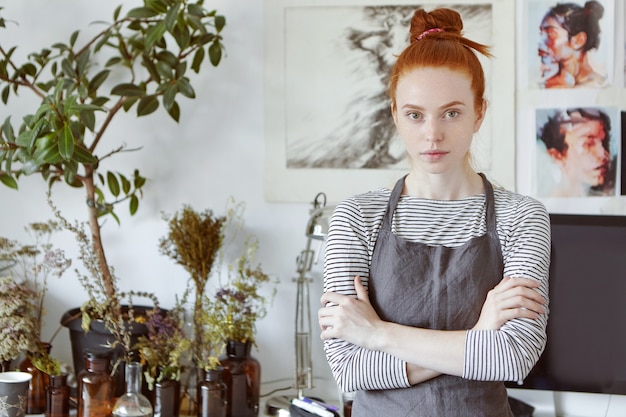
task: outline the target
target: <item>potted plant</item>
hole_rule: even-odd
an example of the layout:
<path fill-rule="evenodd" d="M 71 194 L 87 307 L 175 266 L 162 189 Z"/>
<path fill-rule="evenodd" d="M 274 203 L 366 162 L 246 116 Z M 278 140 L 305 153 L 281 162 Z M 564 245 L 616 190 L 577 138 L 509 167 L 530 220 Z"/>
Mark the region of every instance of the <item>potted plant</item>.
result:
<path fill-rule="evenodd" d="M 105 301 L 91 299 L 90 308 L 104 314 L 110 323 L 121 323 L 123 312 L 115 276 L 108 262 L 101 233 L 101 223 L 104 218 L 119 220 L 115 210 L 122 203 L 127 204 L 131 215 L 136 213 L 146 180 L 137 169 L 131 168 L 125 173 L 107 169 L 108 162 L 120 154 L 136 150 L 106 134 L 113 120 L 124 112 L 135 112 L 137 118 L 154 114 L 161 106 L 176 123 L 180 116 L 179 97 L 195 99 L 195 92 L 188 74 L 192 71 L 198 74 L 207 60 L 215 67 L 221 62 L 223 48 L 221 33 L 226 19 L 215 11 L 205 9 L 203 0 L 144 0 L 141 5 L 122 14 L 122 4 L 116 8 L 110 22 L 102 23 L 102 30 L 91 38 L 83 40 L 77 29 L 66 42 L 57 42 L 42 50 L 29 53 L 26 63 L 16 62 L 14 58 L 15 47 L 0 43 L 0 97 L 5 106 L 30 92 L 40 101 L 31 113 L 24 116 L 19 127 L 14 129 L 10 115 L 3 122 L 0 129 L 0 183 L 17 190 L 19 180 L 25 176 L 39 175 L 52 192 L 59 183 L 83 189 L 88 232 L 83 232 L 78 225 L 65 221 L 64 225 L 70 225 L 82 244 L 88 243 L 81 255 L 87 263 L 88 276 L 83 276 L 81 282 L 91 296 L 90 288 L 101 289 Z M 0 28 L 5 27 L 7 22 L 0 13 Z M 53 207 L 58 218 L 60 213 Z"/>

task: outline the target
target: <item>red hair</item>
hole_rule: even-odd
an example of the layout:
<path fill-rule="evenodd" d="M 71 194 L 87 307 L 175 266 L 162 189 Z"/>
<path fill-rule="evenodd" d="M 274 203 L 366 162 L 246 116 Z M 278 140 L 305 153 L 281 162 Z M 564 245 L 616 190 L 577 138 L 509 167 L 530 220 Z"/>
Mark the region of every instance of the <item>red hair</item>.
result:
<path fill-rule="evenodd" d="M 411 21 L 410 34 L 411 43 L 399 56 L 391 72 L 389 93 L 394 107 L 398 81 L 401 77 L 417 68 L 432 67 L 443 67 L 468 74 L 471 80 L 471 87 L 474 94 L 476 109 L 481 109 L 484 101 L 485 85 L 485 77 L 483 68 L 475 52 L 491 58 L 489 47 L 465 38 L 462 34 L 463 24 L 460 14 L 452 9 L 440 8 L 428 12 L 423 9 L 416 10 Z"/>

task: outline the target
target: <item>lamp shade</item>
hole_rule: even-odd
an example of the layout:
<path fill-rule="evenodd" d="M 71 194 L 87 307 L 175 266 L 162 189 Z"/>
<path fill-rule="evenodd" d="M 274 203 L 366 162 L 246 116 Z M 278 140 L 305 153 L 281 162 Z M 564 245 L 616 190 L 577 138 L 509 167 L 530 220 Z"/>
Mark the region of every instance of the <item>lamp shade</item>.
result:
<path fill-rule="evenodd" d="M 319 240 L 324 240 L 328 234 L 329 222 L 331 216 L 336 206 L 324 206 L 314 210 L 311 215 L 307 224 L 305 234 L 309 238 Z"/>

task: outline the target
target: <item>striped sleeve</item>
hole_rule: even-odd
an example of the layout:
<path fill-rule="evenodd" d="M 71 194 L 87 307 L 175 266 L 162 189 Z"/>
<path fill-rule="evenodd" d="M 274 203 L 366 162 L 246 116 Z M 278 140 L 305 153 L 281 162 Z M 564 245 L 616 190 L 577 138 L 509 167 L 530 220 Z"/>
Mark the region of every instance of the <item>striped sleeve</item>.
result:
<path fill-rule="evenodd" d="M 363 216 L 360 206 L 353 200 L 349 200 L 337 206 L 330 222 L 324 261 L 324 291 L 331 291 L 347 295 L 356 296 L 353 281 L 355 276 L 359 275 L 367 289 L 369 278 L 370 248 L 375 239 L 369 228 L 365 226 L 367 216 Z M 324 342 L 324 348 L 330 367 L 339 387 L 344 391 L 392 389 L 410 386 L 406 372 L 406 363 L 391 355 L 382 352 L 368 350 L 338 339 L 331 339 Z"/>
<path fill-rule="evenodd" d="M 547 338 L 546 333 L 548 311 L 536 320 L 522 319 L 509 320 L 499 331 L 468 331 L 466 339 L 466 348 L 464 364 L 464 378 L 482 380 L 522 381 L 528 374 L 539 358 L 545 347 Z M 542 282 L 538 290 L 548 301 L 548 283 L 550 256 L 550 227 L 549 216 L 543 205 L 531 199 L 526 199 L 523 203 L 514 206 L 504 203 L 500 215 L 507 220 L 499 223 L 504 259 L 504 276 L 533 278 Z"/>

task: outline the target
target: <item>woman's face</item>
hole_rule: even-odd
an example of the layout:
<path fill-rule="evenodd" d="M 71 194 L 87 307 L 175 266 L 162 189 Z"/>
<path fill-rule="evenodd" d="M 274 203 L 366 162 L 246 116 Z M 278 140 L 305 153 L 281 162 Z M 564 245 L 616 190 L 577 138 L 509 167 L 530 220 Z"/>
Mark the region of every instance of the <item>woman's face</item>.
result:
<path fill-rule="evenodd" d="M 480 128 L 484 114 L 484 109 L 475 109 L 475 99 L 469 75 L 463 72 L 437 67 L 427 67 L 414 70 L 402 76 L 398 81 L 395 100 L 395 104 L 392 108 L 393 117 L 399 133 L 405 144 L 414 169 L 418 169 L 430 173 L 454 172 L 466 168 L 467 158 L 474 133 Z"/>
<path fill-rule="evenodd" d="M 573 46 L 570 41 L 568 33 L 554 17 L 547 16 L 543 20 L 540 27 L 540 40 L 538 48 L 538 53 L 542 62 L 542 76 L 545 78 L 549 77 L 550 73 L 555 71 L 555 65 L 558 71 L 558 63 L 569 58 L 578 52 Z"/>
<path fill-rule="evenodd" d="M 570 183 L 578 183 L 590 187 L 603 185 L 606 179 L 606 175 L 610 158 L 610 154 L 604 147 L 603 142 L 606 136 L 603 124 L 598 120 L 587 120 L 587 121 L 561 125 L 565 135 L 565 143 L 568 147 L 558 158 L 562 173 L 567 176 Z"/>

